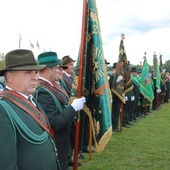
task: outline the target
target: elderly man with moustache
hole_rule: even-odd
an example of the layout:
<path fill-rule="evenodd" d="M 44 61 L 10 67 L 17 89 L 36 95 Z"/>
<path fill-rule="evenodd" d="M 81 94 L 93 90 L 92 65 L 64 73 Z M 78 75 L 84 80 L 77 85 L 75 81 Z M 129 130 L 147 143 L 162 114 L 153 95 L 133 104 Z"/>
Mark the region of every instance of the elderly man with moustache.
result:
<path fill-rule="evenodd" d="M 0 145 L 1 151 L 0 165 L 0 169 L 5 170 L 60 170 L 60 167 L 58 159 L 58 154 L 54 140 L 54 136 L 52 131 L 47 117 L 44 111 L 40 105 L 33 99 L 32 93 L 34 93 L 38 84 L 38 70 L 44 69 L 45 65 L 39 66 L 36 61 L 32 52 L 33 51 L 22 49 L 14 50 L 6 54 L 5 59 L 6 68 L 0 71 L 0 76 L 5 76 L 5 82 L 6 86 L 2 93 L 0 94 L 1 98 L 0 103 L 0 132 L 1 136 Z"/>

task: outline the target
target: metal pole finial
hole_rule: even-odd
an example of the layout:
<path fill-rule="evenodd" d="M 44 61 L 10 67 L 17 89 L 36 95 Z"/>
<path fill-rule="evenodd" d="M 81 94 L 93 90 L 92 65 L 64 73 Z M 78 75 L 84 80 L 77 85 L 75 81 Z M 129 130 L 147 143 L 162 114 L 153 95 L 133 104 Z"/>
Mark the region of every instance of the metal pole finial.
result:
<path fill-rule="evenodd" d="M 125 38 L 125 36 L 122 32 L 121 37 L 121 39 L 124 40 Z"/>
<path fill-rule="evenodd" d="M 145 60 L 146 56 L 146 53 L 145 51 L 143 59 L 144 58 Z"/>

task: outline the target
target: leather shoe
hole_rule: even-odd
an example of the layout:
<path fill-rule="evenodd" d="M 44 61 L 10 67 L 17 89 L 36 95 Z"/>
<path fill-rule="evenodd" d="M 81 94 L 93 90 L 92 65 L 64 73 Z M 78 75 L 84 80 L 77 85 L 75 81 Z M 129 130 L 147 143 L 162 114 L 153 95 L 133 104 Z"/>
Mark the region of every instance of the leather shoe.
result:
<path fill-rule="evenodd" d="M 82 150 L 82 153 L 89 153 L 90 151 L 86 148 Z M 94 152 L 93 150 L 92 152 Z"/>
<path fill-rule="evenodd" d="M 112 130 L 115 132 L 120 132 L 120 129 L 118 128 Z"/>
<path fill-rule="evenodd" d="M 69 164 L 69 166 L 74 166 L 74 162 L 72 161 L 70 161 Z M 79 162 L 78 161 L 78 166 L 82 166 L 83 165 Z"/>
<path fill-rule="evenodd" d="M 79 151 L 78 156 L 79 159 L 84 159 L 84 157 L 81 151 L 80 153 Z"/>
<path fill-rule="evenodd" d="M 81 152 L 85 153 L 89 153 L 89 150 L 86 148 L 85 148 L 81 150 L 83 151 Z"/>
<path fill-rule="evenodd" d="M 134 125 L 132 123 L 128 122 L 125 123 L 128 125 Z"/>
<path fill-rule="evenodd" d="M 128 128 L 130 128 L 130 126 L 126 124 L 124 124 L 123 127 Z"/>
<path fill-rule="evenodd" d="M 132 121 L 133 123 L 137 123 L 137 120 L 133 119 Z"/>

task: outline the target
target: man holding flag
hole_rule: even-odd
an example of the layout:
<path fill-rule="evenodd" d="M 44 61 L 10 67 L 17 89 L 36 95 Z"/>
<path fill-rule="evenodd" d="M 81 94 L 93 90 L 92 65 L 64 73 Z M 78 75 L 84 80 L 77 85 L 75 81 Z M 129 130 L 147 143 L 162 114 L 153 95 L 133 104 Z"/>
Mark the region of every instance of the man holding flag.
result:
<path fill-rule="evenodd" d="M 142 73 L 141 76 L 140 87 L 140 91 L 144 97 L 143 100 L 143 107 L 145 116 L 146 116 L 147 108 L 147 107 L 149 104 L 150 101 L 151 103 L 154 98 L 153 90 L 152 87 L 151 82 L 151 78 L 149 70 L 149 66 L 146 58 L 146 52 L 144 58 Z"/>
<path fill-rule="evenodd" d="M 123 119 L 123 104 L 125 104 L 125 95 L 133 89 L 132 81 L 131 78 L 130 73 L 130 69 L 127 58 L 124 46 L 124 41 L 125 37 L 124 34 L 121 34 L 121 39 L 119 49 L 119 57 L 118 62 L 116 68 L 116 72 L 112 85 L 111 90 L 114 96 L 115 94 L 119 99 L 121 101 L 119 110 L 120 114 L 120 131 L 122 131 Z M 112 114 L 114 114 L 113 112 Z M 113 108 L 112 109 L 113 111 Z"/>
<path fill-rule="evenodd" d="M 119 98 L 113 93 L 112 94 L 112 130 L 115 132 L 120 132 L 120 129 L 118 127 L 119 123 L 120 109 L 120 104 L 121 102 Z M 113 72 L 111 76 L 110 75 L 109 83 L 111 89 L 116 75 L 116 71 L 117 63 L 113 63 Z"/>
<path fill-rule="evenodd" d="M 81 110 L 83 107 L 85 102 L 85 98 L 83 97 L 82 97 L 78 99 L 74 99 L 72 103 L 69 105 L 67 105 L 67 101 L 63 102 L 56 88 L 55 84 L 59 77 L 59 62 L 57 53 L 49 51 L 50 52 L 45 52 L 38 55 L 38 61 L 39 65 L 46 65 L 46 67 L 39 72 L 39 84 L 36 90 L 35 97 L 38 102 L 39 102 L 46 113 L 50 124 L 54 133 L 54 137 L 56 142 L 57 149 L 59 153 L 59 158 L 61 169 L 62 170 L 69 170 L 68 163 L 71 152 L 70 141 L 70 136 L 69 132 L 70 128 L 70 124 L 76 119 L 77 115 L 77 111 Z"/>
<path fill-rule="evenodd" d="M 91 135 L 93 134 L 94 143 L 97 152 L 101 152 L 104 148 L 111 137 L 112 133 L 111 118 L 111 96 L 107 76 L 101 38 L 99 21 L 98 16 L 95 0 L 89 0 L 88 3 L 84 0 L 84 8 L 82 27 L 82 36 L 80 52 L 79 59 L 78 57 L 76 68 L 70 101 L 77 96 L 83 93 L 86 98 L 86 104 L 83 110 L 88 115 L 90 122 L 90 127 L 89 125 Z M 79 136 L 79 124 L 80 122 L 78 118 L 76 126 L 76 136 Z M 75 146 L 75 162 L 77 158 L 77 151 L 78 146 Z M 92 142 L 92 138 L 89 145 L 89 149 L 91 148 Z M 77 142 L 75 145 L 79 144 Z"/>
<path fill-rule="evenodd" d="M 152 110 L 158 110 L 160 105 L 160 95 L 159 95 L 161 91 L 160 88 L 160 83 L 161 79 L 160 72 L 158 65 L 157 55 L 154 53 L 153 58 L 153 66 L 154 68 L 153 75 L 152 79 L 153 78 L 154 87 L 153 91 L 154 89 L 154 98 L 152 104 Z"/>

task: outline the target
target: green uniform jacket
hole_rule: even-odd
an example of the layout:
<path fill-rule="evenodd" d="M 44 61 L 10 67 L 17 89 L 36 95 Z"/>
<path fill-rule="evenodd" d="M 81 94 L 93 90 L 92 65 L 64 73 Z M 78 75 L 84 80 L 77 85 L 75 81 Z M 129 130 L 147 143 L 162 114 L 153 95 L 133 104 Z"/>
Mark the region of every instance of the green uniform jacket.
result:
<path fill-rule="evenodd" d="M 140 93 L 140 83 L 139 76 L 135 76 L 131 75 L 132 81 L 134 86 L 133 90 L 134 96 L 138 98 Z"/>
<path fill-rule="evenodd" d="M 39 103 L 40 103 L 48 117 L 50 124 L 54 133 L 57 147 L 59 151 L 59 158 L 62 159 L 66 158 L 69 154 L 70 156 L 70 139 L 69 132 L 70 124 L 74 121 L 75 121 L 77 117 L 77 113 L 71 105 L 70 105 L 66 108 L 62 108 L 62 111 L 59 111 L 58 106 L 59 108 L 59 105 L 63 107 L 63 104 L 56 103 L 56 102 L 50 93 L 44 88 L 40 88 L 38 91 L 38 94 L 36 91 L 36 98 L 38 102 Z M 53 87 L 53 91 L 54 92 L 50 91 L 55 95 L 53 92 L 57 93 L 57 90 Z M 44 82 L 43 80 L 40 80 L 41 83 Z"/>
<path fill-rule="evenodd" d="M 28 137 L 26 134 L 22 135 L 16 128 L 16 142 L 15 139 L 15 135 L 14 130 L 8 115 L 4 109 L 0 104 L 0 136 L 1 134 L 0 141 L 0 169 L 3 170 L 58 170 L 56 155 L 55 151 L 54 150 L 54 145 L 53 145 L 50 137 L 48 137 L 46 141 L 44 143 L 40 144 L 35 144 L 31 143 L 22 136 L 26 136 L 27 139 Z M 38 135 L 41 135 L 44 131 L 36 121 L 28 114 L 23 110 L 7 99 L 5 98 L 1 100 L 4 100 L 15 110 L 17 114 L 20 118 L 31 131 Z M 44 114 L 43 110 L 42 110 L 39 105 L 39 110 Z M 22 129 L 21 132 L 23 132 Z"/>
<path fill-rule="evenodd" d="M 61 81 L 62 84 L 64 88 L 67 92 L 70 97 L 72 87 L 73 79 L 72 75 L 71 77 L 68 77 L 64 72 L 63 77 L 63 81 Z M 64 80 L 64 84 L 63 82 Z"/>

